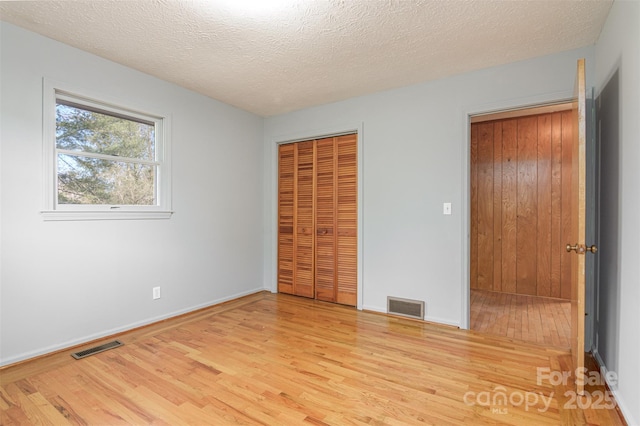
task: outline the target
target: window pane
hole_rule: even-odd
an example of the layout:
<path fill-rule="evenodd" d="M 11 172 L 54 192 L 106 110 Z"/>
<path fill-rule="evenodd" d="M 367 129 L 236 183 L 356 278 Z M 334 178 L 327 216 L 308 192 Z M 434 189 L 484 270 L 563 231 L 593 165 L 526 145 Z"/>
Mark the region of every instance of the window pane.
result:
<path fill-rule="evenodd" d="M 155 127 L 151 124 L 82 108 L 58 102 L 56 106 L 56 148 L 62 149 L 103 154 L 155 161 Z"/>
<path fill-rule="evenodd" d="M 156 205 L 155 191 L 156 167 L 152 165 L 113 161 L 88 157 L 62 154 L 58 154 L 58 204 L 125 205 Z"/>

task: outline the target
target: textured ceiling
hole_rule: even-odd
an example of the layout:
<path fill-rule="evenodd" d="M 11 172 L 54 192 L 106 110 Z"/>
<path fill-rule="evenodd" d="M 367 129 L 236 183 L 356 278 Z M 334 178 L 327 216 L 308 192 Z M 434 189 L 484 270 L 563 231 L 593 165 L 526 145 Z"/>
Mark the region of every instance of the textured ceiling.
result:
<path fill-rule="evenodd" d="M 270 116 L 302 108 L 538 56 L 595 44 L 612 3 L 608 0 L 491 1 L 431 0 L 92 0 L 70 1 L 0 1 L 0 19 L 263 116 Z"/>

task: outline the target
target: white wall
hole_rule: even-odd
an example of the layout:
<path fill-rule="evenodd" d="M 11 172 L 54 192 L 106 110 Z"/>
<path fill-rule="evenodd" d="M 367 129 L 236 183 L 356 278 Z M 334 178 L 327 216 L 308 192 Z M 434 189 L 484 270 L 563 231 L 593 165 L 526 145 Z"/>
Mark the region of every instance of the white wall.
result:
<path fill-rule="evenodd" d="M 587 57 L 589 85 L 593 48 L 586 48 L 462 75 L 272 117 L 265 120 L 265 210 L 268 215 L 265 225 L 269 240 L 265 246 L 269 261 L 265 265 L 265 287 L 275 288 L 275 188 L 277 184 L 274 158 L 275 142 L 289 139 L 290 135 L 313 137 L 327 128 L 339 128 L 342 123 L 362 123 L 363 131 L 363 217 L 363 309 L 385 311 L 387 295 L 426 301 L 426 320 L 465 326 L 467 321 L 467 310 L 462 303 L 468 299 L 468 206 L 468 135 L 467 114 L 569 98 L 573 91 L 577 58 Z M 442 216 L 442 202 L 453 202 L 453 216 Z"/>
<path fill-rule="evenodd" d="M 633 1 L 616 1 L 613 6 L 596 46 L 596 98 L 603 97 L 607 105 L 603 104 L 602 109 L 606 108 L 610 100 L 617 103 L 609 108 L 617 108 L 618 116 L 612 118 L 607 110 L 602 113 L 603 122 L 601 148 L 606 163 L 602 167 L 602 173 L 615 173 L 615 179 L 603 175 L 603 182 L 607 183 L 601 188 L 603 200 L 617 200 L 617 206 L 601 205 L 601 237 L 612 243 L 602 248 L 618 254 L 612 259 L 603 251 L 600 265 L 601 273 L 600 290 L 601 296 L 599 324 L 596 328 L 598 335 L 598 354 L 608 369 L 615 371 L 618 376 L 617 397 L 629 425 L 640 425 L 640 322 L 638 307 L 640 303 L 640 265 L 638 253 L 638 244 L 640 236 L 640 148 L 640 3 Z M 609 165 L 618 166 L 618 170 L 604 169 Z M 610 124 L 617 128 L 606 128 Z"/>
<path fill-rule="evenodd" d="M 262 289 L 263 273 L 262 149 L 263 119 L 178 87 L 5 23 L 1 23 L 1 246 L 1 266 L 0 363 L 7 364 L 73 344 Z M 166 220 L 58 222 L 44 222 L 39 212 L 43 207 L 42 125 L 42 80 L 45 76 L 55 80 L 71 83 L 153 111 L 168 111 L 172 114 L 173 196 L 173 218 Z M 152 286 L 162 286 L 162 299 L 152 301 Z"/>

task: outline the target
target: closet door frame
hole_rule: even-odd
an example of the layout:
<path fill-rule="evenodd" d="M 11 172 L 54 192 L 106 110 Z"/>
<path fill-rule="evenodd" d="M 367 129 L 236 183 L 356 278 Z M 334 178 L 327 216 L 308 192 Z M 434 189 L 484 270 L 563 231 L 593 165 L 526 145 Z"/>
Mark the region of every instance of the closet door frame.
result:
<path fill-rule="evenodd" d="M 349 124 L 333 126 L 325 128 L 288 134 L 271 136 L 269 144 L 270 154 L 270 206 L 269 225 L 270 231 L 269 246 L 265 247 L 270 253 L 270 264 L 269 283 L 265 286 L 273 293 L 278 293 L 278 174 L 279 170 L 278 155 L 280 145 L 311 140 L 321 139 L 349 134 L 357 134 L 357 213 L 358 217 L 357 236 L 357 300 L 356 309 L 363 310 L 363 230 L 364 226 L 363 213 L 363 169 L 363 140 L 363 122 Z"/>

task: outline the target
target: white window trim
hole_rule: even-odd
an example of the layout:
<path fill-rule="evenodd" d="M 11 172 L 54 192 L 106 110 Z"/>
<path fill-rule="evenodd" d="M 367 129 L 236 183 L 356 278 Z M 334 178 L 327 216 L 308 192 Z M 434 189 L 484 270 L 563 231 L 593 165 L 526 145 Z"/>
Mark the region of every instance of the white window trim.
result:
<path fill-rule="evenodd" d="M 44 207 L 41 213 L 44 221 L 97 220 L 169 219 L 172 215 L 171 192 L 171 118 L 170 114 L 149 113 L 146 108 L 133 107 L 129 103 L 65 83 L 43 78 L 43 145 Z M 138 116 L 147 120 L 152 116 L 156 124 L 156 161 L 159 162 L 157 181 L 158 186 L 157 191 L 158 204 L 153 206 L 103 205 L 57 205 L 56 118 L 56 104 L 58 97 L 64 98 L 66 95 L 90 105 L 95 105 L 101 109 L 109 111 L 112 104 L 115 111 L 125 111 L 134 118 Z"/>

